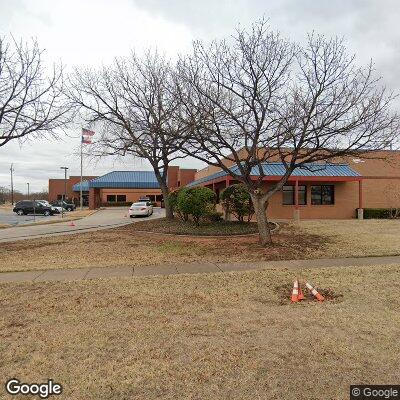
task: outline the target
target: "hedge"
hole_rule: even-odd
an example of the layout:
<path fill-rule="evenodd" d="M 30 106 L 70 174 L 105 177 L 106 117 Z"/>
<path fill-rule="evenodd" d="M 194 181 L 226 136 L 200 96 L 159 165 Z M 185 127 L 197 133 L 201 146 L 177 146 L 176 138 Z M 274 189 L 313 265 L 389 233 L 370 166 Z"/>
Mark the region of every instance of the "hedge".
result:
<path fill-rule="evenodd" d="M 363 212 L 363 215 L 364 219 L 391 219 L 400 218 L 400 208 L 365 208 Z"/>

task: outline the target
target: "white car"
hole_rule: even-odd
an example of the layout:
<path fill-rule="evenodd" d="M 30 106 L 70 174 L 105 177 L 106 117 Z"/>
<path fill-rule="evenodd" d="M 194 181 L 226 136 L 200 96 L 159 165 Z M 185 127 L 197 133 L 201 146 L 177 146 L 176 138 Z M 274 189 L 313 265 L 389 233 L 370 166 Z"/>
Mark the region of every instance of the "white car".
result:
<path fill-rule="evenodd" d="M 132 218 L 136 216 L 149 216 L 153 214 L 153 207 L 151 203 L 149 202 L 135 202 L 137 203 L 133 203 L 129 209 L 129 214 L 131 219 Z"/>

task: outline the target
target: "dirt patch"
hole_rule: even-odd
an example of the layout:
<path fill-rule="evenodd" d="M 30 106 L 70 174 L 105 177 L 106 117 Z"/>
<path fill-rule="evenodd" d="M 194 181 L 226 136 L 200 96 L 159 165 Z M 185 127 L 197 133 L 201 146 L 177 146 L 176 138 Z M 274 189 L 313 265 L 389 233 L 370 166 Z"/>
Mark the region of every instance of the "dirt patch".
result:
<path fill-rule="evenodd" d="M 280 285 L 275 288 L 279 301 L 279 305 L 286 305 L 291 303 L 291 296 L 293 287 L 293 283 L 285 283 L 287 284 Z M 338 293 L 332 288 L 319 288 L 318 286 L 317 290 L 324 298 L 324 302 L 338 302 L 342 301 L 343 297 L 342 293 Z M 300 302 L 303 303 L 318 302 L 309 290 L 305 286 L 304 284 L 300 284 L 303 291 L 304 299 Z"/>

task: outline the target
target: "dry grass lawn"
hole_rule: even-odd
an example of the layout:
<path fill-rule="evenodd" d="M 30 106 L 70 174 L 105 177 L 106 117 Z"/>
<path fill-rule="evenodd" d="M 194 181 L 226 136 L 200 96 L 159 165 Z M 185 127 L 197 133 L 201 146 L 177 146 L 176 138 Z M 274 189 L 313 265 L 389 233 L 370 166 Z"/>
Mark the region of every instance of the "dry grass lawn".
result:
<path fill-rule="evenodd" d="M 291 259 L 309 257 L 313 257 L 323 245 L 318 236 L 311 234 L 303 235 L 291 226 L 285 226 L 275 237 L 275 243 L 273 247 L 265 248 L 259 246 L 257 236 L 241 237 L 207 238 L 164 236 L 136 232 L 136 224 L 103 231 L 63 236 L 59 236 L 5 243 L 0 243 L 0 271 L 13 271 L 60 268 L 127 266 L 140 266 L 200 262 L 238 262 L 256 260 Z"/>
<path fill-rule="evenodd" d="M 349 384 L 394 384 L 399 382 L 400 292 L 400 265 L 382 267 L 334 268 L 303 270 L 299 274 L 321 288 L 329 288 L 342 296 L 338 300 L 324 303 L 290 304 L 276 288 L 293 281 L 293 271 L 270 270 L 234 273 L 115 279 L 65 283 L 20 283 L 0 285 L 0 374 L 3 380 L 13 377 L 29 382 L 45 381 L 50 378 L 63 385 L 64 392 L 60 399 L 77 400 L 227 399 L 234 400 L 272 399 L 299 400 L 334 400 L 349 399 Z M 7 398 L 1 385 L 0 398 Z"/>
<path fill-rule="evenodd" d="M 400 220 L 365 220 L 361 221 L 355 220 L 320 220 L 316 221 L 302 221 L 300 224 L 300 229 L 308 234 L 318 235 L 324 244 L 324 253 L 329 257 L 352 257 L 391 255 L 400 255 Z"/>
<path fill-rule="evenodd" d="M 367 220 L 363 221 L 349 220 L 334 220 L 330 221 L 302 221 L 299 225 L 291 224 L 282 224 L 280 231 L 274 235 L 274 245 L 266 248 L 260 247 L 256 236 L 215 238 L 205 238 L 170 236 L 139 233 L 140 223 L 112 229 L 95 232 L 20 241 L 0 244 L 0 271 L 13 271 L 61 268 L 127 266 L 140 266 L 202 262 L 214 262 L 218 263 L 289 259 L 301 259 L 363 256 L 400 255 L 400 221 L 390 220 Z"/>

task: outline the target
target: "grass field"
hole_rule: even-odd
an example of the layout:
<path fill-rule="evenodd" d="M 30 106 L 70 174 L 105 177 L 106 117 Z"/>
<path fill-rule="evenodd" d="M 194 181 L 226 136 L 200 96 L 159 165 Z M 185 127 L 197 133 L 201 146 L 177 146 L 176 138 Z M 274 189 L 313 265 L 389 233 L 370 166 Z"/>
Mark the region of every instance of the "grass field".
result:
<path fill-rule="evenodd" d="M 292 283 L 294 273 L 286 270 L 270 270 L 235 273 L 102 280 L 65 283 L 25 283 L 0 285 L 0 374 L 3 380 L 13 377 L 29 382 L 45 381 L 50 378 L 63 385 L 64 393 L 59 399 L 89 400 L 152 399 L 237 399 L 334 400 L 349 399 L 349 384 L 393 384 L 399 382 L 399 356 L 400 317 L 399 311 L 400 265 L 382 267 L 313 269 L 300 271 L 299 275 L 322 289 L 331 289 L 339 298 L 323 303 L 289 304 L 289 293 L 276 288 Z M 1 384 L 0 398 L 6 398 L 4 388 Z"/>
<path fill-rule="evenodd" d="M 400 221 L 371 220 L 359 221 L 302 221 L 300 225 L 282 224 L 280 230 L 274 236 L 274 245 L 264 248 L 259 245 L 257 236 L 213 238 L 168 236 L 155 234 L 145 234 L 138 232 L 136 224 L 108 230 L 64 236 L 59 236 L 5 243 L 0 243 L 0 271 L 15 271 L 60 268 L 161 265 L 166 264 L 178 264 L 196 262 L 213 262 L 220 263 L 288 259 L 299 259 L 361 256 L 400 255 Z"/>
<path fill-rule="evenodd" d="M 348 257 L 352 256 L 356 257 L 369 256 L 392 255 L 400 255 L 400 220 L 321 220 L 315 221 L 302 221 L 300 227 L 301 230 L 307 234 L 313 234 L 319 236 L 324 243 L 324 252 L 332 257 Z"/>
<path fill-rule="evenodd" d="M 108 230 L 64 236 L 58 236 L 5 243 L 0 243 L 0 271 L 15 271 L 57 268 L 98 267 L 123 266 L 139 266 L 188 263 L 193 262 L 236 262 L 256 260 L 288 259 L 308 257 L 312 257 L 322 246 L 318 236 L 310 234 L 304 235 L 289 226 L 284 226 L 280 232 L 274 236 L 275 243 L 272 247 L 264 248 L 259 246 L 257 236 L 213 238 L 179 237 L 151 234 L 144 234 L 136 231 L 135 223 L 131 225 Z"/>

